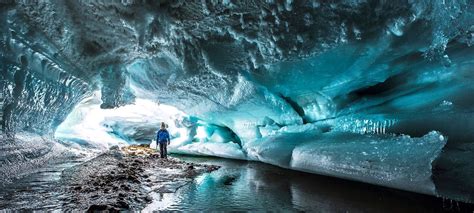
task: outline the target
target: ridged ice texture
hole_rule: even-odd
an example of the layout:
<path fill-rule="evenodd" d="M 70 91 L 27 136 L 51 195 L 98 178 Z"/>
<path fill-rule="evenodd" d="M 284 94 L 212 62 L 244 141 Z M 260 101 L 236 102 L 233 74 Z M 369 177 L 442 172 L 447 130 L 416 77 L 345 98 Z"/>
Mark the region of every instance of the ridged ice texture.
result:
<path fill-rule="evenodd" d="M 447 139 L 437 132 L 432 132 L 420 138 L 412 138 L 408 136 L 389 136 L 365 135 L 350 133 L 333 132 L 320 134 L 314 132 L 302 131 L 303 132 L 284 133 L 263 138 L 247 144 L 246 150 L 250 159 L 256 160 L 288 168 L 320 174 L 334 176 L 406 190 L 429 194 L 436 194 L 436 190 L 431 177 L 432 173 L 432 163 L 446 143 Z"/>
<path fill-rule="evenodd" d="M 89 86 L 83 81 L 73 76 L 65 70 L 65 65 L 56 61 L 18 36 L 14 36 L 7 41 L 3 40 L 2 51 L 2 59 L 0 62 L 3 68 L 1 77 L 2 83 L 2 97 L 1 101 L 2 109 L 2 128 L 6 133 L 11 134 L 18 131 L 26 131 L 41 134 L 47 134 L 52 135 L 56 126 L 60 124 L 76 104 L 89 94 Z"/>
<path fill-rule="evenodd" d="M 0 187 L 5 187 L 14 181 L 18 178 L 23 177 L 46 165 L 56 163 L 68 159 L 72 159 L 78 155 L 76 155 L 63 145 L 53 141 L 48 137 L 41 137 L 36 134 L 26 133 L 20 133 L 22 134 L 17 134 L 15 140 L 1 136 L 0 137 L 1 144 L 0 145 L 1 152 L 0 153 Z"/>
<path fill-rule="evenodd" d="M 394 76 L 403 77 L 407 73 L 414 78 L 426 75 L 445 77 L 439 73 L 430 74 L 428 70 L 467 70 L 471 65 L 462 62 L 470 61 L 467 50 L 472 43 L 472 2 L 463 0 L 446 2 L 442 1 L 347 1 L 331 2 L 309 1 L 291 1 L 287 2 L 254 0 L 250 1 L 175 1 L 129 2 L 97 1 L 19 2 L 11 6 L 17 11 L 9 11 L 14 21 L 9 27 L 17 33 L 41 34 L 50 41 L 52 46 L 58 47 L 57 54 L 81 68 L 74 75 L 102 87 L 104 108 L 110 108 L 133 102 L 134 96 L 161 101 L 231 128 L 245 137 L 259 136 L 241 127 L 263 125 L 267 117 L 280 125 L 299 124 L 333 117 L 355 97 L 352 92 L 383 82 Z M 419 86 L 419 79 L 412 79 L 405 86 Z M 400 94 L 405 94 L 414 88 L 400 88 Z M 233 119 L 237 115 L 244 120 L 245 125 Z M 223 111 L 230 116 L 222 117 Z M 118 82 L 114 86 L 108 82 Z"/>
<path fill-rule="evenodd" d="M 244 137 L 253 137 L 259 135 L 242 127 L 263 125 L 267 117 L 280 125 L 299 124 L 333 117 L 354 98 L 351 92 L 383 82 L 394 76 L 425 68 L 450 66 L 454 70 L 464 69 L 451 64 L 470 59 L 459 56 L 472 42 L 472 4 L 468 1 L 418 1 L 414 2 L 344 1 L 337 2 L 297 1 L 173 1 L 147 2 L 131 1 L 126 3 L 107 1 L 12 2 L 3 12 L 10 22 L 6 25 L 5 34 L 29 35 L 31 43 L 43 36 L 48 42 L 34 44 L 48 48 L 55 47 L 50 56 L 74 63 L 77 68 L 68 72 L 92 85 L 102 87 L 104 108 L 111 108 L 133 102 L 135 96 L 161 101 L 233 129 Z M 233 119 L 237 115 L 244 120 L 245 125 Z M 223 111 L 230 116 L 222 117 Z"/>
<path fill-rule="evenodd" d="M 314 130 L 320 133 L 362 135 L 362 137 L 388 137 L 388 141 L 407 135 L 403 140 L 424 140 L 429 132 L 438 131 L 449 141 L 433 165 L 438 173 L 433 177 L 439 194 L 465 200 L 473 200 L 474 185 L 472 177 L 473 130 L 474 90 L 472 70 L 474 70 L 474 2 L 466 0 L 379 1 L 375 0 L 359 1 L 269 1 L 259 0 L 237 1 L 197 1 L 22 1 L 1 3 L 2 74 L 1 79 L 3 124 L 2 129 L 9 133 L 16 131 L 51 132 L 80 100 L 94 90 L 102 90 L 102 108 L 112 108 L 131 103 L 136 99 L 146 99 L 171 105 L 191 115 L 235 133 L 240 138 L 243 148 L 249 144 L 303 128 L 309 138 Z M 215 144 L 209 143 L 204 151 L 198 146 L 189 146 L 188 152 L 226 156 Z M 271 146 L 287 155 L 290 151 L 281 140 Z M 397 156 L 397 146 L 386 154 Z M 414 157 L 417 153 L 405 152 L 406 158 Z M 244 148 L 237 156 L 248 155 Z M 234 144 L 228 149 L 235 153 Z"/>

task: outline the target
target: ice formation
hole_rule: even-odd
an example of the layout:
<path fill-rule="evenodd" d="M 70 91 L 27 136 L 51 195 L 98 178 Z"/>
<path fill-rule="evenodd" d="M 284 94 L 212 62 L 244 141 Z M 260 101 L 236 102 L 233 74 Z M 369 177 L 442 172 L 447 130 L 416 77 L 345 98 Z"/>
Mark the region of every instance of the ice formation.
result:
<path fill-rule="evenodd" d="M 173 122 L 175 118 L 185 116 L 182 112 L 171 106 L 161 105 L 149 100 L 138 99 L 132 104 L 114 109 L 101 109 L 100 92 L 95 92 L 93 96 L 85 99 L 72 111 L 61 125 L 56 129 L 55 138 L 65 141 L 69 141 L 92 147 L 99 149 L 107 149 L 112 146 L 117 145 L 122 146 L 131 143 L 149 142 L 149 139 L 153 137 L 160 122 L 164 122 L 168 123 L 171 133 L 175 133 L 176 128 Z"/>
<path fill-rule="evenodd" d="M 2 146 L 21 143 L 25 135 L 34 135 L 54 144 L 57 139 L 71 141 L 97 148 L 114 144 L 150 141 L 159 121 L 167 121 L 173 131 L 172 152 L 257 160 L 284 167 L 474 202 L 473 158 L 474 142 L 474 48 L 474 3 L 468 0 L 366 1 L 345 0 L 339 1 L 269 1 L 261 0 L 239 1 L 164 1 L 0 1 L 0 103 L 2 142 Z M 17 158 L 29 162 L 27 157 L 11 158 L 9 151 L 1 151 L 0 169 L 6 168 Z M 159 108 L 166 105 L 173 106 L 177 110 Z M 40 158 L 45 153 L 39 152 L 31 158 Z M 181 115 L 170 118 L 174 111 Z"/>

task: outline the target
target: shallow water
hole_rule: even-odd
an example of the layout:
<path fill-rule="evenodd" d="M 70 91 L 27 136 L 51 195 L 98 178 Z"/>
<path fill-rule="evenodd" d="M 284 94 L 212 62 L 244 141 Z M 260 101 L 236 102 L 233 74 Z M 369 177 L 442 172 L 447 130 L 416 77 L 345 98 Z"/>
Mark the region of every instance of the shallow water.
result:
<path fill-rule="evenodd" d="M 218 171 L 198 176 L 193 182 L 181 188 L 175 193 L 155 193 L 153 196 L 155 200 L 145 208 L 143 212 L 150 212 L 156 210 L 199 211 L 293 211 L 340 212 L 426 212 L 459 211 L 470 210 L 471 206 L 443 200 L 435 197 L 385 188 L 367 184 L 316 175 L 288 170 L 261 163 L 212 158 L 193 157 L 179 156 L 184 160 L 198 163 L 213 164 L 223 166 Z"/>
<path fill-rule="evenodd" d="M 441 212 L 445 211 L 460 212 L 471 212 L 474 208 L 470 205 L 444 200 L 430 196 L 390 189 L 367 184 L 316 175 L 284 169 L 266 164 L 255 162 L 240 161 L 218 158 L 179 156 L 174 156 L 186 161 L 206 164 L 221 165 L 220 169 L 211 173 L 203 174 L 197 177 L 190 183 L 183 186 L 175 193 L 152 193 L 153 202 L 147 205 L 143 212 L 151 212 L 157 210 L 197 211 L 288 211 L 333 212 Z M 48 167 L 15 182 L 15 184 L 0 190 L 0 210 L 10 209 L 21 210 L 61 210 L 67 200 L 61 190 L 61 171 L 81 162 L 72 161 Z"/>

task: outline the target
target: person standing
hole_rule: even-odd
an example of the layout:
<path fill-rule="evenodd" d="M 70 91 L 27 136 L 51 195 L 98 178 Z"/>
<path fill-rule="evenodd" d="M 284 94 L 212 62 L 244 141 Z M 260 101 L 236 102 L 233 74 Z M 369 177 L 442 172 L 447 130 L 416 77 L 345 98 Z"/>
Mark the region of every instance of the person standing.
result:
<path fill-rule="evenodd" d="M 162 121 L 160 129 L 157 133 L 156 140 L 159 145 L 160 151 L 160 157 L 163 158 L 167 159 L 167 145 L 171 144 L 170 143 L 170 138 L 169 133 L 166 128 L 166 124 L 163 122 Z"/>

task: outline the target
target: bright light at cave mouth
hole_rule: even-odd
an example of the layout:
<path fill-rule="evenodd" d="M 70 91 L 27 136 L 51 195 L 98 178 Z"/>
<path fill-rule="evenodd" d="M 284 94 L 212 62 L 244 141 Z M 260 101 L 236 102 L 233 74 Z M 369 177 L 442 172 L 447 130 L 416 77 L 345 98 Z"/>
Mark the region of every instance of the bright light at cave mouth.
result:
<path fill-rule="evenodd" d="M 112 109 L 101 109 L 100 106 L 102 104 L 100 91 L 96 91 L 92 96 L 85 99 L 74 108 L 74 109 L 58 127 L 55 133 L 55 138 L 65 141 L 73 142 L 93 148 L 106 149 L 112 146 L 117 145 L 121 146 L 136 143 L 150 143 L 155 133 L 159 128 L 161 121 L 166 123 L 171 134 L 181 136 L 175 132 L 186 132 L 181 128 L 176 127 L 175 120 L 187 115 L 174 107 L 144 99 L 138 99 L 132 104 Z M 186 137 L 186 134 L 180 135 Z"/>
<path fill-rule="evenodd" d="M 204 127 L 200 126 L 198 127 L 197 128 L 197 132 L 196 137 L 197 137 L 202 140 L 206 138 L 207 136 L 206 132 L 205 131 Z"/>
<path fill-rule="evenodd" d="M 26 1 L 0 0 L 0 212 L 5 204 L 21 209 L 22 197 L 42 197 L 19 194 L 15 206 L 10 192 L 25 191 L 14 187 L 21 185 L 32 188 L 19 179 L 77 159 L 85 161 L 94 156 L 129 156 L 125 149 L 146 149 L 154 163 L 158 161 L 154 141 L 161 122 L 167 123 L 171 141 L 167 150 L 177 158 L 219 157 L 228 160 L 256 161 L 285 169 L 339 178 L 474 204 L 474 0 L 419 0 L 411 1 L 349 0 L 339 1 L 212 0 L 160 1 L 140 0 L 118 1 Z M 271 181 L 253 178 L 259 174 L 244 169 L 238 172 L 244 179 L 229 176 L 224 169 L 198 179 L 203 187 L 223 182 L 227 189 L 238 189 L 238 184 L 265 190 Z M 285 183 L 290 189 L 284 193 L 269 193 L 291 195 L 291 204 L 311 203 L 295 183 Z M 338 206 L 345 197 L 337 197 L 337 204 L 328 206 Z"/>

